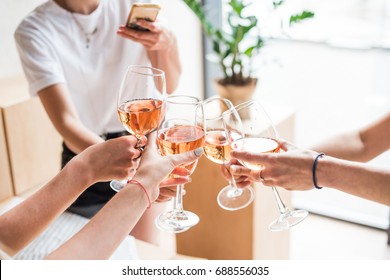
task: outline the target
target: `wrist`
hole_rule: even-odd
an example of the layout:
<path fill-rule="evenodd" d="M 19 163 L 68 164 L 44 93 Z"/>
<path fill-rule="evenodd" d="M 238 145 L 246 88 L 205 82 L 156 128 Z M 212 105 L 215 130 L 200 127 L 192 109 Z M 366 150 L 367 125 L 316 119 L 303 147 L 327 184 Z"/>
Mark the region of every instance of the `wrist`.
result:
<path fill-rule="evenodd" d="M 317 185 L 322 188 L 323 187 L 331 188 L 334 186 L 336 178 L 334 177 L 334 173 L 332 172 L 335 168 L 337 169 L 336 164 L 337 166 L 337 159 L 334 158 L 329 156 L 324 156 L 320 158 L 319 157 L 317 164 L 316 171 L 316 175 Z"/>
<path fill-rule="evenodd" d="M 320 187 L 317 181 L 317 166 L 320 159 L 326 155 L 323 153 L 318 153 L 315 158 L 313 162 L 312 171 L 312 180 L 314 187 L 314 188 L 318 189 L 322 189 L 321 185 Z"/>
<path fill-rule="evenodd" d="M 79 186 L 84 190 L 86 189 L 93 184 L 96 183 L 91 167 L 82 160 L 77 156 L 67 163 L 63 169 L 64 172 L 69 173 L 69 175 L 77 180 Z"/>
<path fill-rule="evenodd" d="M 150 174 L 148 177 L 147 175 L 142 173 L 143 172 L 137 172 L 133 178 L 131 179 L 138 182 L 141 184 L 142 184 L 146 191 L 151 203 L 155 201 L 158 197 L 159 193 L 158 182 L 153 182 L 153 180 L 150 180 Z"/>

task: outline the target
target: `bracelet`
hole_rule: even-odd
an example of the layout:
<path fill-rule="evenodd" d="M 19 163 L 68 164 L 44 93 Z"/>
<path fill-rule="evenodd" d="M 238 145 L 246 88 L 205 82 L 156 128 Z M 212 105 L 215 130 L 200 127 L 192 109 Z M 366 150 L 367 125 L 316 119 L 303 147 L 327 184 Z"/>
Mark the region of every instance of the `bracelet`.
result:
<path fill-rule="evenodd" d="M 136 184 L 142 188 L 146 195 L 148 202 L 147 210 L 148 209 L 151 207 L 151 201 L 148 193 L 146 189 L 139 181 L 132 179 L 133 180 L 129 180 L 128 183 L 132 183 Z"/>
<path fill-rule="evenodd" d="M 318 159 L 325 155 L 324 153 L 319 153 L 314 160 L 312 170 L 312 176 L 314 187 L 317 189 L 322 189 L 322 187 L 318 186 L 316 178 L 316 169 L 318 161 Z"/>

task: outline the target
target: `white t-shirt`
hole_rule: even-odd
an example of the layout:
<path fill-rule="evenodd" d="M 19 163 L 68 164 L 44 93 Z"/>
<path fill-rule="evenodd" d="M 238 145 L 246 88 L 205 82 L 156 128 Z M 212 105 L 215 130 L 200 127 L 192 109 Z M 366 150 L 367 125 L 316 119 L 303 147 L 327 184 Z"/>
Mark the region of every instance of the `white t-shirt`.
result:
<path fill-rule="evenodd" d="M 61 7 L 52 0 L 39 6 L 22 21 L 15 32 L 15 38 L 23 68 L 29 84 L 29 91 L 32 96 L 37 95 L 37 92 L 51 85 L 62 83 L 66 83 L 72 100 L 83 124 L 88 128 L 99 135 L 104 133 L 122 131 L 123 129 L 118 118 L 116 109 L 117 96 L 122 78 L 129 65 L 150 65 L 146 50 L 141 44 L 119 37 L 116 33 L 119 26 L 125 24 L 129 11 L 134 0 L 101 0 L 99 5 L 95 11 L 89 15 L 72 14 Z M 96 32 L 90 36 L 90 43 L 87 49 L 86 37 L 85 33 L 91 33 L 97 28 Z M 140 2 L 151 2 L 149 1 L 136 1 Z"/>

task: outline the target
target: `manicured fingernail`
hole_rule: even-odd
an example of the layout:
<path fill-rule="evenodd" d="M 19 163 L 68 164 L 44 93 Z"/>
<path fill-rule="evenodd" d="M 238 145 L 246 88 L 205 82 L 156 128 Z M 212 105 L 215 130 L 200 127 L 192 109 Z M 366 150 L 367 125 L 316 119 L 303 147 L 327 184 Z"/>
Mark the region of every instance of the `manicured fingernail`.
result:
<path fill-rule="evenodd" d="M 198 149 L 194 150 L 195 155 L 198 157 L 200 157 L 203 153 L 203 148 L 196 148 Z"/>
<path fill-rule="evenodd" d="M 231 172 L 233 173 L 237 172 L 237 169 L 239 169 L 235 166 L 231 166 L 230 169 Z"/>

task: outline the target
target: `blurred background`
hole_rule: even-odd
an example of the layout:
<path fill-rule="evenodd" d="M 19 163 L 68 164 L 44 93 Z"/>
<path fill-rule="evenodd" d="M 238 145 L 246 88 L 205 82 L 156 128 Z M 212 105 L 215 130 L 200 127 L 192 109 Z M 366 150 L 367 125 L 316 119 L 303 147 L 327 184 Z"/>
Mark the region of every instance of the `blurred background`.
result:
<path fill-rule="evenodd" d="M 295 111 L 295 143 L 300 146 L 309 147 L 319 141 L 344 131 L 352 130 L 372 121 L 390 110 L 390 81 L 387 76 L 390 71 L 390 0 L 300 0 L 288 2 L 281 11 L 275 14 L 267 1 L 254 1 L 249 12 L 256 15 L 262 23 L 262 33 L 268 40 L 256 59 L 255 72 L 259 80 L 256 96 L 265 105 L 288 107 Z M 319 191 L 293 192 L 291 203 L 293 207 L 307 209 L 312 213 L 307 220 L 290 230 L 288 259 L 390 259 L 390 248 L 387 244 L 386 231 L 389 227 L 389 207 L 328 189 Z M 205 58 L 208 50 L 197 19 L 180 0 L 161 0 L 162 17 L 177 35 L 183 69 L 183 75 L 177 91 L 204 98 L 214 94 L 211 84 L 215 74 L 213 67 Z M 23 75 L 13 38 L 13 32 L 23 17 L 44 0 L 0 0 L 0 80 Z M 308 9 L 316 13 L 314 18 L 290 28 L 285 22 L 285 16 L 297 9 Z M 226 0 L 204 1 L 207 9 L 217 21 L 226 15 Z M 382 166 L 390 166 L 390 152 L 369 163 Z M 0 98 L 3 93 L 0 87 Z"/>

